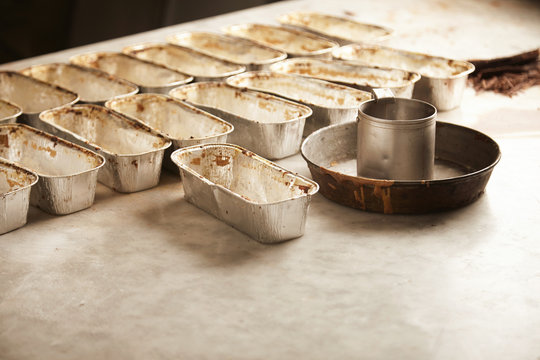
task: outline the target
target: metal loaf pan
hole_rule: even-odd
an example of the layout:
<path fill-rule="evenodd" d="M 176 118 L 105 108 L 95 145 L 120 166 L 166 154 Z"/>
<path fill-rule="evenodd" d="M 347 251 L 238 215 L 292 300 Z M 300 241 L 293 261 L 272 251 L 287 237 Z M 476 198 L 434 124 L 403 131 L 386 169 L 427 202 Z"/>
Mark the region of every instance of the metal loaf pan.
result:
<path fill-rule="evenodd" d="M 117 96 L 134 94 L 138 92 L 138 87 L 134 84 L 96 69 L 88 68 L 72 64 L 56 63 L 48 64 L 36 65 L 20 71 L 25 75 L 30 76 L 39 80 L 59 86 L 78 94 L 81 102 L 102 105 L 108 100 Z"/>
<path fill-rule="evenodd" d="M 305 31 L 278 26 L 258 24 L 241 24 L 237 25 L 232 25 L 224 28 L 223 31 L 228 34 L 234 36 L 251 40 L 287 53 L 291 57 L 308 57 L 331 58 L 331 51 L 339 46 L 336 42 L 330 40 Z"/>
<path fill-rule="evenodd" d="M 18 120 L 26 124 L 36 127 L 39 121 L 39 113 L 45 110 L 51 109 L 60 106 L 76 103 L 79 99 L 77 94 L 57 86 L 49 84 L 25 75 L 16 72 L 8 71 L 0 71 L 0 98 L 8 101 L 19 106 L 22 110 L 22 114 Z"/>
<path fill-rule="evenodd" d="M 18 117 L 22 114 L 22 110 L 20 107 L 13 104 L 7 101 L 1 100 L 0 98 L 0 124 L 11 123 L 15 123 Z"/>
<path fill-rule="evenodd" d="M 303 235 L 310 199 L 318 190 L 318 185 L 313 181 L 284 169 L 273 163 L 239 146 L 228 144 L 210 144 L 188 147 L 175 151 L 171 157 L 180 169 L 186 200 L 228 224 L 245 233 L 261 243 L 274 243 L 296 238 Z"/>
<path fill-rule="evenodd" d="M 170 170 L 178 170 L 175 164 L 170 160 L 170 156 L 173 151 L 183 147 L 207 143 L 225 143 L 229 134 L 234 130 L 234 126 L 213 115 L 180 101 L 165 95 L 155 94 L 138 94 L 136 95 L 117 98 L 109 101 L 105 104 L 106 107 L 142 122 L 172 141 L 172 146 L 167 149 L 164 156 L 164 166 Z"/>
<path fill-rule="evenodd" d="M 233 75 L 238 74 L 247 70 L 244 66 L 221 60 L 201 53 L 188 48 L 170 44 L 149 43 L 130 46 L 123 49 L 123 52 L 141 59 L 163 65 L 194 77 L 194 81 L 219 81 Z"/>
<path fill-rule="evenodd" d="M 459 106 L 466 86 L 468 75 L 474 71 L 474 65 L 466 61 L 454 60 L 407 51 L 374 45 L 351 45 L 334 50 L 333 56 L 338 59 L 347 60 L 372 66 L 390 67 L 419 73 L 422 77 L 415 85 L 413 97 L 431 103 L 440 111 L 450 110 Z"/>
<path fill-rule="evenodd" d="M 407 98 L 411 98 L 413 93 L 414 85 L 420 78 L 419 74 L 396 69 L 371 67 L 357 64 L 340 61 L 304 58 L 297 58 L 293 59 L 289 59 L 273 64 L 270 68 L 271 71 L 279 73 L 303 76 L 329 81 L 353 87 L 364 90 L 370 90 L 374 88 L 387 88 L 393 91 L 395 97 Z"/>
<path fill-rule="evenodd" d="M 172 90 L 170 94 L 174 97 L 186 101 L 227 121 L 234 125 L 234 131 L 229 135 L 228 142 L 240 145 L 254 152 L 263 157 L 271 159 L 280 159 L 298 153 L 300 148 L 306 118 L 312 114 L 312 110 L 308 107 L 270 95 L 255 91 L 237 89 L 224 83 L 215 83 L 207 82 L 186 85 Z"/>
<path fill-rule="evenodd" d="M 4 160 L 0 159 L 0 235 L 21 227 L 25 225 L 27 221 L 27 216 L 29 204 L 31 187 L 38 181 L 38 176 L 34 173 L 14 165 Z"/>
<path fill-rule="evenodd" d="M 282 24 L 296 27 L 333 40 L 337 42 L 341 45 L 358 42 L 365 42 L 370 43 L 383 41 L 389 38 L 393 32 L 391 29 L 376 25 L 363 23 L 347 18 L 312 12 L 293 12 L 279 17 L 278 21 Z"/>
<path fill-rule="evenodd" d="M 69 214 L 89 207 L 93 204 L 94 200 L 98 171 L 105 163 L 104 158 L 93 152 L 39 130 L 20 124 L 5 124 L 0 126 L 0 157 L 4 158 L 38 174 L 39 178 L 38 182 L 31 191 L 30 204 L 52 214 L 59 215 Z"/>
<path fill-rule="evenodd" d="M 174 44 L 179 45 L 193 49 L 207 55 L 244 66 L 250 71 L 266 69 L 270 64 L 283 60 L 287 57 L 286 53 L 260 44 L 249 40 L 225 35 L 208 32 L 184 32 L 167 37 L 168 42 Z"/>
<path fill-rule="evenodd" d="M 434 212 L 458 208 L 474 202 L 483 193 L 494 167 L 500 159 L 500 151 L 497 143 L 487 136 L 475 130 L 449 123 L 437 122 L 434 176 L 433 180 L 404 181 L 382 180 L 356 176 L 356 151 L 357 147 L 356 122 L 327 127 L 316 132 L 304 140 L 302 147 L 302 155 L 307 163 L 313 178 L 321 186 L 321 194 L 330 200 L 343 205 L 362 210 L 390 214 L 412 214 Z"/>
<path fill-rule="evenodd" d="M 252 72 L 236 75 L 226 80 L 228 84 L 235 87 L 252 89 L 272 94 L 307 105 L 312 109 L 313 113 L 306 121 L 303 135 L 306 136 L 320 128 L 333 124 L 356 120 L 360 104 L 365 101 L 371 99 L 371 94 L 364 91 L 316 79 L 274 73 L 265 71 Z"/>
<path fill-rule="evenodd" d="M 70 62 L 74 64 L 97 69 L 129 81 L 137 85 L 140 91 L 146 93 L 167 93 L 173 88 L 192 81 L 192 77 L 161 65 L 139 59 L 125 54 L 113 52 L 97 52 L 93 53 L 78 55 L 70 58 Z"/>
<path fill-rule="evenodd" d="M 107 162 L 99 173 L 98 180 L 105 185 L 119 192 L 134 192 L 144 190 L 156 186 L 159 181 L 164 150 L 170 146 L 171 142 L 148 127 L 135 120 L 126 117 L 104 107 L 93 105 L 76 105 L 68 107 L 59 108 L 44 112 L 40 116 L 44 129 L 97 152 L 104 156 Z"/>

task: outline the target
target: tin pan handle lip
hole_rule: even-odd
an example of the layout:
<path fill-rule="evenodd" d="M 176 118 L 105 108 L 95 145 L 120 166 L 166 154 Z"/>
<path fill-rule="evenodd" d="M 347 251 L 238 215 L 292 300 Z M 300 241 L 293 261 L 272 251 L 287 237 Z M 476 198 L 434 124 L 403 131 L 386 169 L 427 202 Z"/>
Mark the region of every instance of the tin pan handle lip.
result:
<path fill-rule="evenodd" d="M 304 176 L 285 169 L 277 164 L 258 155 L 238 145 L 227 143 L 210 143 L 206 144 L 194 145 L 177 149 L 170 156 L 172 161 L 180 168 L 190 173 L 206 183 L 213 188 L 220 188 L 245 202 L 260 206 L 270 206 L 305 197 L 312 197 L 318 192 L 320 187 L 318 183 Z M 298 178 L 312 185 L 309 191 L 286 199 L 272 202 L 258 202 L 248 199 L 233 191 L 221 185 L 215 183 L 203 176 L 193 169 L 178 160 L 177 157 L 182 153 L 213 146 L 228 147 L 251 153 L 256 160 L 261 161 L 272 167 Z"/>

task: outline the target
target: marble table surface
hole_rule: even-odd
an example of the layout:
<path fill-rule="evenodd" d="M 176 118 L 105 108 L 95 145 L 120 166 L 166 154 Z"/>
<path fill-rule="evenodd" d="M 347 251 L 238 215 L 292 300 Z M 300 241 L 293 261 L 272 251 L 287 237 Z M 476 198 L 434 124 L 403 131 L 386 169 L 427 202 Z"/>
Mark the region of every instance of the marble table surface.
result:
<path fill-rule="evenodd" d="M 490 93 L 477 94 L 468 87 L 461 108 L 439 114 L 439 119 L 479 129 L 494 138 L 501 146 L 502 156 L 483 195 L 476 203 L 455 211 L 417 216 L 371 214 L 340 206 L 319 195 L 313 197 L 304 237 L 274 246 L 261 245 L 185 201 L 179 176 L 164 172 L 159 187 L 135 194 L 118 194 L 98 183 L 94 207 L 68 216 L 52 216 L 31 207 L 26 227 L 0 236 L 0 359 L 406 359 L 540 359 L 540 87 L 534 87 L 512 98 Z M 19 69 L 34 64 L 66 60 L 72 55 L 95 50 L 119 50 L 124 46 L 146 41 L 164 41 L 166 35 L 182 30 L 217 30 L 228 24 L 247 22 L 274 22 L 278 15 L 293 10 L 316 10 L 341 15 L 347 13 L 362 21 L 381 24 L 397 29 L 388 45 L 462 59 L 500 57 L 540 46 L 540 5 L 533 1 L 456 1 L 370 0 L 343 1 L 285 1 L 2 65 L 1 69 Z M 309 177 L 309 170 L 299 154 L 277 162 L 282 166 Z"/>

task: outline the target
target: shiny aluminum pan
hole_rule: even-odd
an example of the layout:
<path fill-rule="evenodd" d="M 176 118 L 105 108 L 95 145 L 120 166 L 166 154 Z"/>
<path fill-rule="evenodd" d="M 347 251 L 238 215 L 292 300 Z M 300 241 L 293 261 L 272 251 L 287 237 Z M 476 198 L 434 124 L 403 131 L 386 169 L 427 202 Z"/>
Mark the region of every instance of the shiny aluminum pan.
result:
<path fill-rule="evenodd" d="M 334 50 L 333 55 L 336 59 L 348 60 L 367 65 L 387 67 L 417 72 L 421 75 L 421 79 L 415 85 L 413 97 L 431 103 L 440 111 L 450 110 L 459 106 L 466 86 L 468 75 L 474 71 L 474 65 L 465 61 L 454 60 L 380 46 L 372 45 L 348 45 Z"/>
<path fill-rule="evenodd" d="M 432 180 L 403 181 L 389 180 L 382 180 L 356 176 L 356 151 L 357 147 L 356 122 L 331 126 L 320 130 L 307 137 L 302 146 L 302 155 L 307 163 L 313 178 L 321 186 L 321 194 L 330 200 L 343 205 L 362 210 L 390 214 L 406 214 L 427 213 L 452 209 L 464 206 L 473 202 L 483 193 L 491 174 L 501 155 L 497 143 L 487 136 L 475 130 L 449 123 L 437 122 L 436 135 L 434 176 Z"/>
<path fill-rule="evenodd" d="M 212 143 L 225 143 L 229 134 L 234 130 L 234 126 L 217 117 L 185 103 L 165 95 L 155 94 L 139 94 L 109 100 L 105 105 L 108 108 L 140 121 L 171 140 L 173 145 L 164 154 L 164 165 L 167 169 L 177 171 L 177 168 L 170 159 L 171 152 L 180 148 L 199 144 Z"/>
<path fill-rule="evenodd" d="M 32 171 L 38 174 L 39 178 L 38 182 L 31 191 L 30 204 L 39 208 L 46 212 L 57 215 L 69 214 L 89 207 L 93 204 L 94 200 L 98 171 L 105 163 L 105 158 L 93 152 L 44 132 L 22 124 L 5 124 L 0 126 L 0 157 Z"/>
<path fill-rule="evenodd" d="M 186 32 L 172 35 L 166 38 L 169 43 L 187 47 L 216 58 L 245 66 L 249 71 L 266 69 L 270 64 L 283 60 L 287 57 L 286 53 L 260 44 L 249 40 L 225 35 L 208 32 Z"/>
<path fill-rule="evenodd" d="M 362 90 L 370 90 L 374 88 L 387 88 L 393 91 L 395 97 L 407 98 L 411 98 L 413 93 L 414 85 L 420 78 L 419 74 L 396 69 L 370 67 L 342 61 L 304 58 L 295 58 L 286 60 L 273 64 L 270 68 L 271 71 L 284 74 L 296 75 L 324 80 L 358 88 Z"/>
<path fill-rule="evenodd" d="M 173 88 L 192 81 L 192 77 L 161 65 L 139 59 L 125 54 L 113 52 L 97 52 L 79 55 L 70 58 L 71 63 L 82 66 L 100 70 L 136 84 L 142 93 L 167 93 Z"/>
<path fill-rule="evenodd" d="M 0 235 L 21 227 L 25 225 L 27 221 L 27 216 L 29 204 L 31 187 L 38 182 L 38 176 L 34 173 L 14 165 L 4 160 L 0 159 Z"/>
<path fill-rule="evenodd" d="M 308 32 L 279 26 L 259 24 L 241 24 L 225 27 L 222 31 L 230 35 L 251 40 L 287 53 L 291 57 L 310 57 L 331 58 L 331 51 L 339 46 L 336 42 L 327 39 Z"/>
<path fill-rule="evenodd" d="M 160 64 L 189 75 L 193 77 L 195 81 L 220 81 L 230 76 L 238 74 L 247 70 L 244 66 L 221 60 L 201 53 L 188 48 L 170 44 L 150 43 L 128 46 L 122 50 L 124 53 L 145 60 Z"/>
<path fill-rule="evenodd" d="M 76 103 L 79 99 L 77 94 L 57 86 L 49 84 L 25 75 L 16 72 L 8 71 L 0 71 L 0 98 L 6 100 L 15 104 L 21 108 L 23 112 L 17 121 L 36 127 L 39 121 L 39 113 L 45 110 L 51 109 L 60 106 Z"/>
<path fill-rule="evenodd" d="M 124 80 L 96 69 L 88 68 L 72 64 L 56 63 L 31 66 L 31 67 L 19 71 L 25 75 L 30 76 L 39 80 L 59 86 L 78 94 L 81 102 L 102 105 L 108 100 L 114 97 L 124 95 L 129 95 L 137 93 L 139 89 L 136 85 Z"/>
<path fill-rule="evenodd" d="M 325 37 L 335 41 L 342 45 L 359 42 L 366 43 L 380 42 L 388 39 L 392 35 L 393 30 L 386 27 L 358 22 L 352 19 L 313 12 L 293 12 L 279 17 L 278 21 L 282 24 L 297 27 Z"/>
<path fill-rule="evenodd" d="M 235 87 L 252 89 L 276 95 L 306 105 L 312 109 L 313 113 L 306 121 L 303 135 L 306 136 L 318 129 L 329 125 L 356 120 L 360 104 L 372 98 L 371 94 L 364 91 L 316 79 L 280 74 L 264 71 L 240 74 L 226 80 L 228 84 Z"/>
<path fill-rule="evenodd" d="M 126 117 L 104 107 L 93 105 L 75 105 L 55 109 L 44 112 L 39 116 L 45 130 L 58 135 L 68 140 L 97 152 L 104 156 L 107 162 L 99 174 L 98 180 L 105 185 L 119 192 L 134 192 L 144 190 L 156 186 L 159 181 L 164 150 L 170 146 L 171 142 L 148 127 L 135 120 Z"/>
<path fill-rule="evenodd" d="M 1 100 L 0 98 L 0 124 L 11 123 L 15 123 L 18 117 L 22 114 L 22 110 L 20 107 L 13 104 L 7 101 Z"/>
<path fill-rule="evenodd" d="M 300 148 L 306 118 L 312 114 L 312 110 L 308 107 L 273 96 L 256 91 L 235 88 L 224 83 L 208 82 L 185 85 L 172 90 L 169 95 L 188 102 L 229 122 L 234 125 L 234 131 L 229 135 L 228 142 L 240 145 L 254 152 L 263 157 L 271 159 L 280 159 L 298 153 Z"/>
<path fill-rule="evenodd" d="M 189 147 L 175 151 L 172 155 L 172 160 L 180 169 L 186 199 L 191 203 L 262 243 L 275 243 L 303 236 L 310 199 L 318 190 L 318 185 L 305 177 L 295 174 L 239 146 L 228 144 L 209 144 Z"/>

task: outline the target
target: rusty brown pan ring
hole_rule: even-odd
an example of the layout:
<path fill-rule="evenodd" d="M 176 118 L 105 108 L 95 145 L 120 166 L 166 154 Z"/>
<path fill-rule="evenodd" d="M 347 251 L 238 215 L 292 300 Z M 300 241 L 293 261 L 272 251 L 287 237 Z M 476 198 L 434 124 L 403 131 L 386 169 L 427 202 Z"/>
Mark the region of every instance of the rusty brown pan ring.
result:
<path fill-rule="evenodd" d="M 302 155 L 307 163 L 313 178 L 319 184 L 321 194 L 330 200 L 346 206 L 367 211 L 389 214 L 414 214 L 434 212 L 458 208 L 472 203 L 482 195 L 492 172 L 502 155 L 496 142 L 484 134 L 472 129 L 438 121 L 436 131 L 435 162 L 434 180 L 404 181 L 380 180 L 356 176 L 356 122 L 350 122 L 331 126 L 318 130 L 305 139 L 301 149 Z"/>

